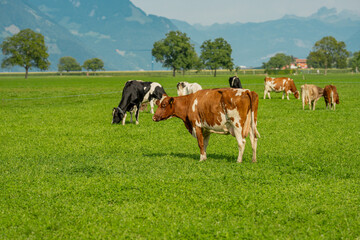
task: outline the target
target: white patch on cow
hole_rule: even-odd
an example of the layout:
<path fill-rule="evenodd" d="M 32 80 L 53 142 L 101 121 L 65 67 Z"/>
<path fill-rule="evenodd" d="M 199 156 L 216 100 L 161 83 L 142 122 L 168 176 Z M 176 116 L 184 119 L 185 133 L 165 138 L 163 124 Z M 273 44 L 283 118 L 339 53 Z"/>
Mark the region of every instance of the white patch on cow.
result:
<path fill-rule="evenodd" d="M 192 108 L 193 112 L 195 112 L 197 104 L 198 104 L 198 100 L 196 98 L 193 103 Z"/>
<path fill-rule="evenodd" d="M 206 153 L 202 154 L 200 156 L 200 161 L 203 161 L 207 159 Z"/>
<path fill-rule="evenodd" d="M 164 94 L 160 100 L 160 104 L 158 105 L 161 105 L 162 101 L 168 96 L 165 95 Z"/>
<path fill-rule="evenodd" d="M 227 119 L 224 113 L 219 113 L 220 123 L 219 125 L 215 124 L 216 125 L 211 125 L 205 120 L 201 121 L 203 122 L 197 122 L 196 120 L 195 125 L 198 127 L 204 128 L 212 132 L 219 133 L 228 133 L 228 129 L 226 126 Z"/>
<path fill-rule="evenodd" d="M 241 96 L 243 92 L 247 91 L 247 89 L 236 89 L 237 94 L 236 92 L 235 96 Z"/>
<path fill-rule="evenodd" d="M 193 126 L 192 131 L 192 135 L 195 139 L 196 137 L 197 139 L 196 130 Z"/>
<path fill-rule="evenodd" d="M 150 88 L 150 90 L 145 94 L 144 99 L 144 100 L 148 101 L 150 94 L 152 94 L 154 91 L 156 87 L 160 87 L 162 86 L 158 83 L 151 83 Z"/>

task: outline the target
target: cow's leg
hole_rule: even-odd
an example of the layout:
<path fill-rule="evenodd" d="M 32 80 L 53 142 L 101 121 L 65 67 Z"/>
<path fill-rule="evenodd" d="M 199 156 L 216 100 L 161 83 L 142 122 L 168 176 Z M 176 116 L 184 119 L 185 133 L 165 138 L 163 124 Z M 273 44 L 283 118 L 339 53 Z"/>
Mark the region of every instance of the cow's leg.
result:
<path fill-rule="evenodd" d="M 207 132 L 203 134 L 204 140 L 204 150 L 206 154 L 207 147 L 209 142 L 210 137 L 210 133 L 208 132 Z"/>
<path fill-rule="evenodd" d="M 134 122 L 133 121 L 133 111 L 130 111 L 130 123 Z"/>
<path fill-rule="evenodd" d="M 234 133 L 237 141 L 238 143 L 239 153 L 238 157 L 237 162 L 241 163 L 242 162 L 242 158 L 244 151 L 246 142 L 245 138 L 243 138 L 241 129 L 235 127 L 234 129 Z"/>
<path fill-rule="evenodd" d="M 253 131 L 253 129 L 251 129 L 250 132 L 250 139 L 252 147 L 253 154 L 252 161 L 252 162 L 256 162 L 256 154 L 257 144 L 257 140 L 258 140 Z"/>
<path fill-rule="evenodd" d="M 291 100 L 289 98 L 289 93 L 287 92 L 286 91 L 287 100 Z"/>
<path fill-rule="evenodd" d="M 202 131 L 202 129 L 198 127 L 197 126 L 195 130 L 197 141 L 198 141 L 198 145 L 200 150 L 200 161 L 203 161 L 207 159 L 206 153 L 204 145 L 204 137 Z M 208 141 L 210 139 L 207 139 L 207 143 Z"/>
<path fill-rule="evenodd" d="M 306 100 L 303 94 L 302 96 L 302 103 L 303 109 L 304 111 L 305 103 Z"/>
<path fill-rule="evenodd" d="M 140 105 L 141 104 L 137 105 L 137 107 L 135 115 L 136 121 L 136 125 L 140 124 L 139 123 L 139 115 Z"/>
<path fill-rule="evenodd" d="M 313 110 L 315 110 L 315 106 L 316 106 L 317 99 L 315 100 L 314 101 L 313 106 Z"/>
<path fill-rule="evenodd" d="M 155 99 L 152 99 L 150 102 L 150 103 L 151 111 L 150 109 L 151 114 L 154 114 L 154 103 Z"/>
<path fill-rule="evenodd" d="M 284 99 L 285 93 L 286 92 L 283 92 L 282 99 Z"/>
<path fill-rule="evenodd" d="M 127 116 L 127 113 L 125 113 L 123 118 L 122 121 L 122 125 L 125 125 L 125 121 Z"/>
<path fill-rule="evenodd" d="M 271 99 L 270 92 L 269 90 L 268 92 L 267 95 L 268 93 L 268 98 Z"/>
<path fill-rule="evenodd" d="M 264 93 L 264 99 L 266 99 L 267 90 L 265 88 Z"/>

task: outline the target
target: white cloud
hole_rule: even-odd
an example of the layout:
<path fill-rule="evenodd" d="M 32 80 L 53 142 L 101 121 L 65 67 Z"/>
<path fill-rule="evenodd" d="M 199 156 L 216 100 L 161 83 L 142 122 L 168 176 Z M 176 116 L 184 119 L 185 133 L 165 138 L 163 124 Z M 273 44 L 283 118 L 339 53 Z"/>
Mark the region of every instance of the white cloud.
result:
<path fill-rule="evenodd" d="M 13 24 L 7 27 L 5 27 L 5 29 L 6 31 L 11 33 L 12 34 L 16 34 L 20 32 L 20 29 L 15 25 Z"/>
<path fill-rule="evenodd" d="M 308 49 L 311 48 L 311 43 L 308 43 L 301 39 L 294 39 L 295 45 L 299 47 Z"/>
<path fill-rule="evenodd" d="M 260 58 L 262 60 L 270 59 L 270 58 L 274 56 L 278 53 L 284 53 L 280 51 L 281 52 L 278 52 L 272 53 Z"/>
<path fill-rule="evenodd" d="M 73 0 L 69 0 L 73 5 L 73 6 L 78 8 L 79 6 L 80 8 L 80 1 Z"/>
<path fill-rule="evenodd" d="M 122 51 L 118 49 L 116 49 L 116 51 L 119 55 L 124 56 L 125 56 L 126 51 Z"/>
<path fill-rule="evenodd" d="M 93 17 L 95 14 L 95 9 L 93 9 L 89 14 L 90 17 Z"/>

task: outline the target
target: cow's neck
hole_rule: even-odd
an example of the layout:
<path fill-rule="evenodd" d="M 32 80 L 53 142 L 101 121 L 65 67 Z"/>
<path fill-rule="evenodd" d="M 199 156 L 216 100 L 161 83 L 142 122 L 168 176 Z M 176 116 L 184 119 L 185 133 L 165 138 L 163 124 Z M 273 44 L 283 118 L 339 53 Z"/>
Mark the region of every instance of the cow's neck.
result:
<path fill-rule="evenodd" d="M 189 99 L 188 95 L 185 96 L 175 97 L 174 105 L 175 110 L 174 111 L 174 116 L 179 118 L 183 120 L 185 122 L 187 118 L 187 110 L 189 106 Z"/>

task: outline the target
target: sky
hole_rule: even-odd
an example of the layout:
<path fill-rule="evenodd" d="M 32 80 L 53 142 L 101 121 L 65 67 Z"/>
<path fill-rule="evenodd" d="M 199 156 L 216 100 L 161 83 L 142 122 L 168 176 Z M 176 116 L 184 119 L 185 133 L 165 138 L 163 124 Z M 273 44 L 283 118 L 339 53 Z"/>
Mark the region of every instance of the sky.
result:
<path fill-rule="evenodd" d="M 299 1 L 289 0 L 252 0 L 248 1 L 240 0 L 130 0 L 133 4 L 142 9 L 145 13 L 165 17 L 171 19 L 183 20 L 191 24 L 211 25 L 215 23 L 232 23 L 239 22 L 243 23 L 250 22 L 261 22 L 280 18 L 287 14 L 305 17 L 309 16 L 316 12 L 320 7 L 335 8 L 339 11 L 346 10 L 352 11 L 360 15 L 360 0 L 303 0 Z"/>

